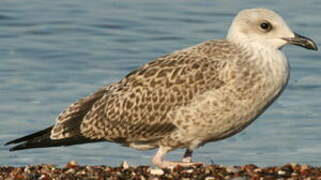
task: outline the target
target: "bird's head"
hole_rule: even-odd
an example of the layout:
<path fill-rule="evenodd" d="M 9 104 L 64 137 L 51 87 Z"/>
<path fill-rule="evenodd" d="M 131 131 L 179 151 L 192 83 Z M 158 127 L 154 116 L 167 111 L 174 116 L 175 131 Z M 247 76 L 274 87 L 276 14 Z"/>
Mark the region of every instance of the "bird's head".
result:
<path fill-rule="evenodd" d="M 233 21 L 230 27 L 228 32 L 227 39 L 233 42 L 238 43 L 247 42 L 244 44 L 250 44 L 254 46 L 260 46 L 269 47 L 273 49 L 280 49 L 287 44 L 291 44 L 307 48 L 307 49 L 318 50 L 316 43 L 311 39 L 295 33 L 291 30 L 283 19 L 283 18 L 273 11 L 268 9 L 259 8 L 257 9 L 248 9 L 240 11 Z"/>

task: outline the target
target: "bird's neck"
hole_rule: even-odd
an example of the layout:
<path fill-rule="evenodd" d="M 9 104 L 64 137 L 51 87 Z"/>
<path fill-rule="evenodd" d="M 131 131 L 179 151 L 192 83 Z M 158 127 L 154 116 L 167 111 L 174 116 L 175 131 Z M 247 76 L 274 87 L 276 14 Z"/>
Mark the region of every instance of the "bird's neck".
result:
<path fill-rule="evenodd" d="M 271 89 L 275 89 L 275 96 L 277 96 L 283 91 L 286 86 L 288 82 L 290 73 L 289 70 L 289 66 L 288 61 L 285 55 L 278 49 L 277 49 L 257 43 L 250 43 L 246 46 L 243 46 L 244 49 L 250 53 L 252 53 L 256 60 L 257 67 L 261 67 L 263 73 L 264 73 L 268 83 L 271 85 Z"/>
<path fill-rule="evenodd" d="M 288 61 L 284 54 L 278 49 L 276 49 L 263 43 L 254 42 L 254 41 L 250 42 L 246 42 L 233 41 L 232 43 L 236 44 L 243 51 L 250 55 L 251 58 L 247 60 L 252 62 L 256 67 L 260 68 L 262 72 L 268 81 L 266 82 L 276 90 L 275 93 L 280 93 L 284 89 L 287 84 L 289 77 L 289 66 Z"/>

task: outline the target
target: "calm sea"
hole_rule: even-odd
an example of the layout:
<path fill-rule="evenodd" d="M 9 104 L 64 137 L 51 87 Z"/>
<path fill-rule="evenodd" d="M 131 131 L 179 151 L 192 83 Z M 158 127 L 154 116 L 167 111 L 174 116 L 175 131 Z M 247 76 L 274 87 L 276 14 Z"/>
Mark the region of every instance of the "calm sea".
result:
<path fill-rule="evenodd" d="M 0 4 L 0 165 L 10 165 L 19 166 L 29 164 L 51 163 L 61 166 L 73 159 L 81 164 L 110 165 L 118 165 L 126 159 L 131 165 L 150 164 L 149 160 L 155 151 L 141 152 L 110 143 L 100 143 L 60 148 L 37 149 L 24 151 L 10 152 L 3 144 L 10 140 L 44 128 L 53 124 L 57 114 L 72 102 L 92 92 L 110 82 L 117 81 L 129 72 L 154 58 L 208 39 L 223 38 L 235 14 L 241 9 L 253 7 L 267 7 L 275 10 L 283 16 L 294 31 L 312 38 L 317 42 L 321 42 L 321 4 L 319 0 L 303 1 L 298 0 L 288 1 L 258 1 L 250 0 L 245 3 L 241 1 L 169 0 L 158 1 L 142 0 L 99 0 L 95 1 L 81 0 L 56 1 L 48 0 L 2 0 Z M 233 165 L 253 163 L 263 166 L 283 164 L 289 162 L 307 163 L 314 165 L 321 165 L 321 52 L 315 52 L 296 47 L 287 47 L 283 50 L 290 60 L 292 70 L 291 79 L 287 88 L 281 96 L 257 121 L 240 133 L 226 140 L 208 144 L 197 151 L 194 156 L 196 161 Z M 168 159 L 179 159 L 182 153 L 182 149 L 169 154 Z"/>

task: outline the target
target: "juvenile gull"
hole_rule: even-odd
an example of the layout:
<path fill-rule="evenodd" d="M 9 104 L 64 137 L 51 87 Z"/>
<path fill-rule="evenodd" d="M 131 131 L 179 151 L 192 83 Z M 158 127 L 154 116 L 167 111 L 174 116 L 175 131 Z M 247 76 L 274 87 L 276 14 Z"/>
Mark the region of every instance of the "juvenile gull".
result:
<path fill-rule="evenodd" d="M 9 142 L 7 144 L 21 143 L 10 149 L 12 151 L 31 148 L 37 148 L 69 145 L 101 141 L 113 142 L 141 150 L 159 148 L 152 160 L 155 165 L 162 168 L 172 167 L 177 165 L 186 166 L 194 165 L 191 160 L 193 150 L 209 142 L 223 139 L 231 136 L 241 131 L 257 118 L 280 94 L 287 84 L 289 75 L 288 61 L 280 50 L 285 45 L 292 44 L 304 47 L 308 49 L 317 50 L 317 45 L 310 39 L 292 32 L 283 19 L 273 11 L 266 9 L 247 9 L 238 13 L 230 27 L 226 39 L 205 41 L 199 44 L 158 58 L 146 64 L 130 73 L 120 81 L 108 85 L 94 93 L 81 99 L 70 106 L 56 118 L 56 124 L 41 131 Z M 181 162 L 167 161 L 163 159 L 165 154 L 178 148 L 185 148 L 186 151 Z"/>

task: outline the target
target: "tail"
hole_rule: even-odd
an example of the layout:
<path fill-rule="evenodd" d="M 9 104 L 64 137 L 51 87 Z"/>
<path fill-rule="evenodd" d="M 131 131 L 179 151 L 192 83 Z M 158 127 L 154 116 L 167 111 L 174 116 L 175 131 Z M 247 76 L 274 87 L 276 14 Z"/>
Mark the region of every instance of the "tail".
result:
<path fill-rule="evenodd" d="M 53 127 L 54 126 L 52 126 L 40 131 L 20 138 L 8 142 L 4 145 L 17 144 L 19 144 L 9 149 L 11 151 L 24 150 L 22 149 L 41 148 L 52 147 L 61 146 L 66 146 L 78 144 L 96 142 L 101 141 L 103 140 L 92 140 L 81 135 L 63 139 L 54 140 L 50 139 L 50 134 Z"/>

